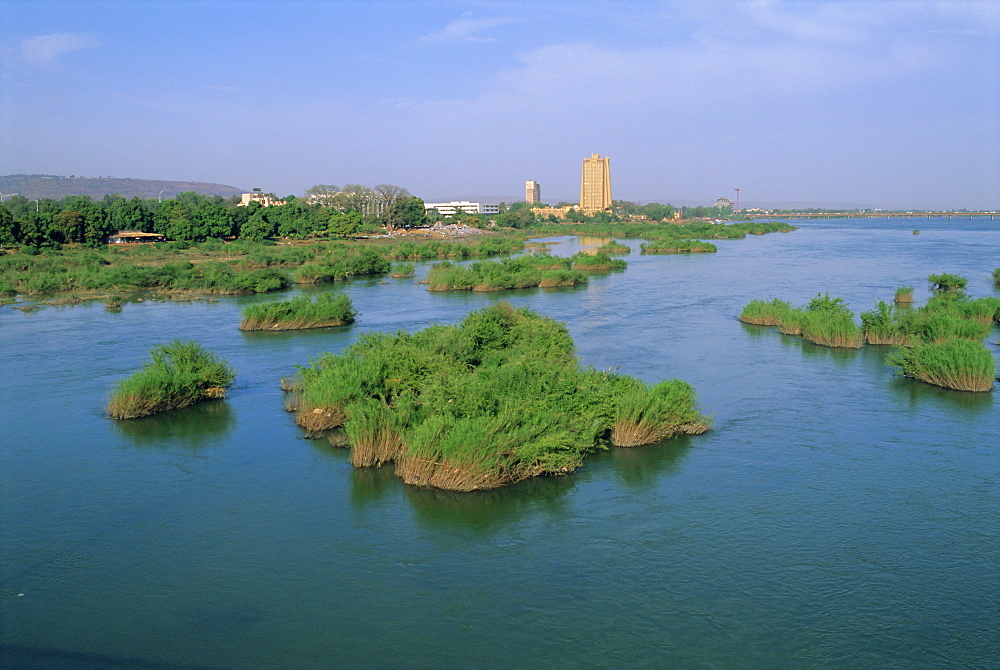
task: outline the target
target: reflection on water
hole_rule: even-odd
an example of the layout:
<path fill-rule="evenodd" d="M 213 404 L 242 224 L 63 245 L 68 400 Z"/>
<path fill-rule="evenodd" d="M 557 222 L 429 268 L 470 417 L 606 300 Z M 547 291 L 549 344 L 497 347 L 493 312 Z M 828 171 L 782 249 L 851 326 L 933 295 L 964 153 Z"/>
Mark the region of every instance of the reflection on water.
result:
<path fill-rule="evenodd" d="M 611 448 L 608 452 L 591 457 L 594 462 L 609 462 L 611 470 L 619 481 L 638 491 L 644 491 L 659 485 L 666 477 L 677 472 L 681 464 L 691 447 L 693 439 L 689 436 L 680 436 L 656 444 L 629 448 Z"/>
<path fill-rule="evenodd" d="M 542 513 L 558 517 L 566 512 L 564 496 L 576 486 L 573 475 L 536 477 L 512 486 L 489 490 L 464 493 L 404 485 L 406 497 L 416 514 L 416 520 L 426 527 L 444 527 L 465 529 L 486 530 L 504 527 L 531 514 Z"/>
<path fill-rule="evenodd" d="M 120 434 L 135 446 L 154 446 L 164 448 L 180 446 L 197 451 L 208 446 L 217 446 L 225 440 L 236 424 L 236 417 L 225 400 L 212 400 L 198 403 L 183 409 L 165 412 L 135 419 L 115 421 L 111 422 Z"/>

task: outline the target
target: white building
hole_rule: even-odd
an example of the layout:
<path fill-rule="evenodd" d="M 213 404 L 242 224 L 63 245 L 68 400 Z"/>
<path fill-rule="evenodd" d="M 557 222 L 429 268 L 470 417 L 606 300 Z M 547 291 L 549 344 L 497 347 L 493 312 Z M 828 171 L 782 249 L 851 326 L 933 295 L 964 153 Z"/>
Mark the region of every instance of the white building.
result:
<path fill-rule="evenodd" d="M 444 216 L 450 216 L 455 214 L 459 211 L 470 214 L 499 214 L 499 205 L 465 201 L 454 201 L 446 203 L 425 203 L 425 210 L 435 209 L 440 214 Z"/>

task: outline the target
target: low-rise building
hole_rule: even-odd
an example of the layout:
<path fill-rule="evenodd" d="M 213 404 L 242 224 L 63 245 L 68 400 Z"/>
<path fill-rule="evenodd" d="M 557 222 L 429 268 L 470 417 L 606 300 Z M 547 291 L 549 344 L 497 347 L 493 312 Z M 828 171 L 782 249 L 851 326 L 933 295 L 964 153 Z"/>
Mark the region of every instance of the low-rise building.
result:
<path fill-rule="evenodd" d="M 250 202 L 256 202 L 263 207 L 286 205 L 286 201 L 277 199 L 273 194 L 266 194 L 261 192 L 261 189 L 253 189 L 252 193 L 243 193 L 241 200 L 237 205 L 243 207 L 248 206 Z"/>
<path fill-rule="evenodd" d="M 499 214 L 499 205 L 465 201 L 453 201 L 445 203 L 425 203 L 425 209 L 429 210 L 433 209 L 443 216 L 451 216 L 459 212 L 470 214 Z"/>
<path fill-rule="evenodd" d="M 107 238 L 107 244 L 131 244 L 158 242 L 167 241 L 164 235 L 139 231 L 119 231 Z"/>

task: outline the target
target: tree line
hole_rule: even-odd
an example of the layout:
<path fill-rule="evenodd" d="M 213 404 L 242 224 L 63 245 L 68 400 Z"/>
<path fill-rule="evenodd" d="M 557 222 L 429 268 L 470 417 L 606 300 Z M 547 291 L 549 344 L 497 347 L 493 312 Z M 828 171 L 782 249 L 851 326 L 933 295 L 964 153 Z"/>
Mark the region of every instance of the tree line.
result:
<path fill-rule="evenodd" d="M 179 193 L 174 199 L 127 199 L 119 195 L 107 195 L 99 201 L 87 196 L 70 196 L 59 200 L 49 199 L 29 200 L 22 196 L 8 197 L 0 205 L 0 246 L 49 247 L 70 244 L 98 247 L 117 231 L 137 231 L 160 234 L 172 240 L 201 241 L 210 238 L 239 238 L 256 241 L 275 236 L 297 239 L 338 236 L 423 225 L 426 221 L 423 201 L 399 186 L 380 185 L 373 189 L 351 184 L 339 197 L 326 199 L 286 197 L 286 204 L 268 207 L 253 202 L 239 207 L 240 198 L 202 195 L 192 191 Z"/>

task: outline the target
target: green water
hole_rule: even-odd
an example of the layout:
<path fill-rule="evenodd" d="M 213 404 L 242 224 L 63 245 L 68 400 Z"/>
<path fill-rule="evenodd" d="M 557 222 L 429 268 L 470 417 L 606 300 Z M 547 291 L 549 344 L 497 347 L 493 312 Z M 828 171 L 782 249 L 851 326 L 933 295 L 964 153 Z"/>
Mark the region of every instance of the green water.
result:
<path fill-rule="evenodd" d="M 343 285 L 362 315 L 354 327 L 294 333 L 239 333 L 240 308 L 259 297 L 188 303 L 132 303 L 116 315 L 95 304 L 27 313 L 0 308 L 0 665 L 31 667 L 540 667 L 563 666 L 832 667 L 997 666 L 1000 623 L 1000 411 L 995 395 L 946 391 L 897 377 L 883 363 L 886 347 L 839 352 L 736 321 L 749 299 L 779 297 L 798 304 L 827 289 L 860 312 L 906 283 L 926 300 L 926 275 L 946 271 L 966 276 L 974 296 L 996 295 L 988 275 L 1000 262 L 1000 231 L 993 224 L 953 221 L 911 223 L 870 220 L 807 222 L 798 232 L 719 242 L 715 255 L 629 257 L 629 268 L 580 288 L 487 294 L 430 294 L 412 280 L 361 280 Z M 284 409 L 277 380 L 321 351 L 338 351 L 366 330 L 418 329 L 434 322 L 455 323 L 471 310 L 501 298 L 567 322 L 584 363 L 646 378 L 679 377 L 693 383 L 716 428 L 705 435 L 597 454 L 571 476 L 533 480 L 492 492 L 456 494 L 404 486 L 390 470 L 353 470 L 345 452 L 304 438 Z M 240 375 L 229 399 L 132 422 L 109 422 L 101 413 L 110 384 L 137 368 L 151 346 L 174 337 L 195 338 L 233 364 Z M 561 255 L 575 252 L 582 242 L 571 237 L 552 248 Z M 996 329 L 986 343 L 1000 356 Z"/>

